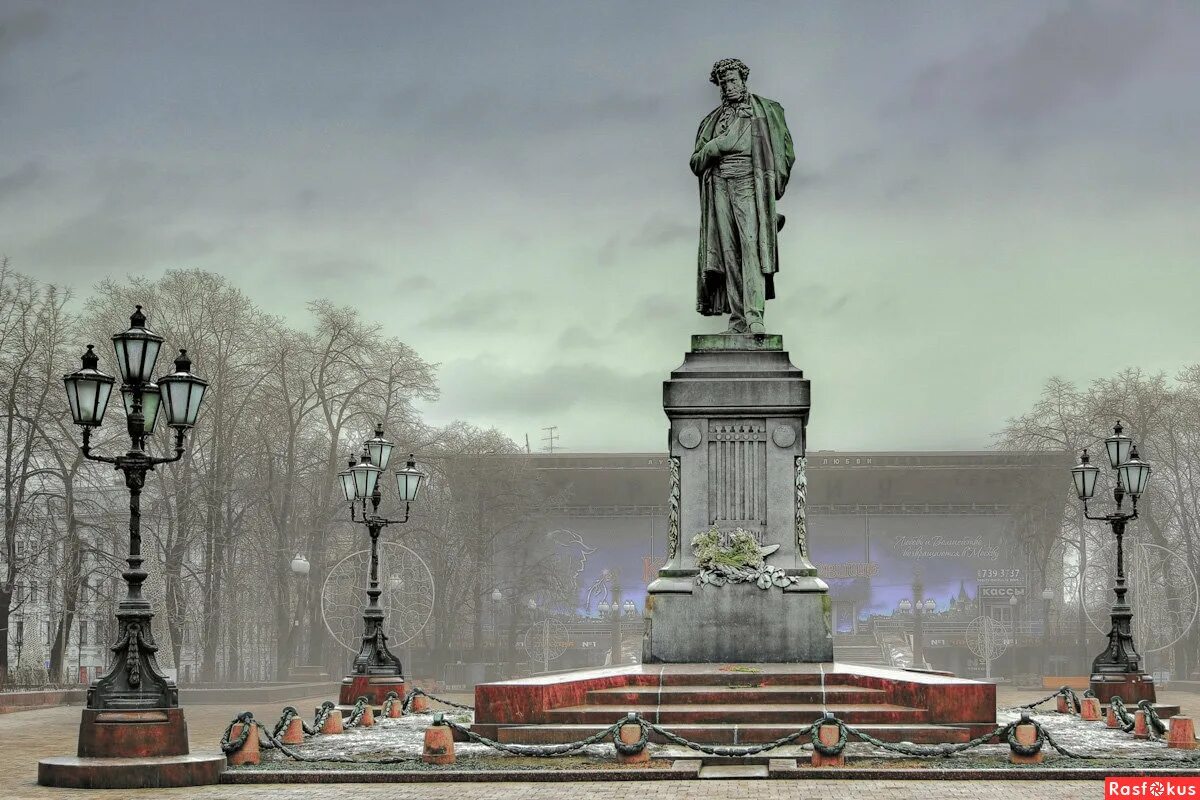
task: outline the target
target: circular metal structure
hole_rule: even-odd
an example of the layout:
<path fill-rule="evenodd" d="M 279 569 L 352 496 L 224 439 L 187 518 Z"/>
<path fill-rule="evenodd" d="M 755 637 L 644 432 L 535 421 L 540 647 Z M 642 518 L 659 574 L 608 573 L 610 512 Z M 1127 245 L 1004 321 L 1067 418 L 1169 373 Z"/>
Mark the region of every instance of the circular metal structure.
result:
<path fill-rule="evenodd" d="M 434 601 L 434 581 L 428 566 L 415 551 L 399 543 L 379 542 L 379 562 L 380 602 L 385 614 L 385 629 L 391 646 L 399 646 L 411 640 L 423 630 L 431 617 Z M 367 601 L 366 593 L 369 582 L 370 551 L 365 549 L 350 554 L 337 563 L 329 572 L 323 584 L 321 594 L 321 612 L 324 623 L 331 636 L 343 647 L 354 654 L 360 650 L 363 632 L 363 609 Z"/>
<path fill-rule="evenodd" d="M 1130 542 L 1126 539 L 1126 578 L 1129 589 L 1127 600 L 1133 609 L 1132 632 L 1138 651 L 1143 655 L 1169 650 L 1192 629 L 1200 609 L 1200 584 L 1183 555 L 1164 547 L 1146 542 Z M 1113 592 L 1115 545 L 1110 539 L 1103 558 L 1090 560 L 1080 587 L 1084 610 L 1093 628 L 1102 634 L 1108 633 Z"/>
<path fill-rule="evenodd" d="M 565 652 L 572 640 L 565 626 L 556 619 L 548 618 L 532 625 L 526 632 L 524 638 L 525 651 L 528 659 L 532 664 L 546 663 L 560 658 Z"/>
<path fill-rule="evenodd" d="M 1007 650 L 1011 637 L 1011 631 L 1007 625 L 989 616 L 979 616 L 969 623 L 966 633 L 966 645 L 973 655 L 988 664 L 1000 657 Z"/>

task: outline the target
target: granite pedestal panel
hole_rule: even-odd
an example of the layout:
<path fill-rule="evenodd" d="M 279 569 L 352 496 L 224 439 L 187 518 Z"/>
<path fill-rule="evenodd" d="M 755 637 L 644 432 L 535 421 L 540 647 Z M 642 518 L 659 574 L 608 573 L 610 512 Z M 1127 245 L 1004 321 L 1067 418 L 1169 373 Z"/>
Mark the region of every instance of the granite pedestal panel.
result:
<path fill-rule="evenodd" d="M 693 336 L 691 349 L 663 386 L 663 407 L 670 424 L 671 481 L 666 562 L 648 588 L 642 661 L 646 663 L 729 662 L 831 662 L 833 657 L 828 589 L 808 557 L 806 510 L 806 430 L 810 413 L 810 381 L 792 364 L 779 335 L 718 334 Z M 720 563 L 709 557 L 701 564 L 691 544 L 695 535 L 716 529 L 720 545 L 728 547 L 732 534 L 741 530 L 753 536 L 761 550 L 758 562 Z M 736 575 L 713 573 L 717 566 L 740 570 Z"/>
<path fill-rule="evenodd" d="M 1113 697 L 1119 696 L 1127 706 L 1133 707 L 1142 700 L 1148 700 L 1152 703 L 1156 703 L 1156 692 L 1153 677 L 1142 673 L 1117 673 L 1115 674 L 1096 674 L 1091 677 L 1090 687 L 1102 706 L 1107 706 Z"/>
<path fill-rule="evenodd" d="M 659 592 L 648 595 L 646 604 L 643 652 L 649 656 L 647 663 L 736 662 L 833 662 L 833 650 L 829 598 L 826 592 L 788 591 L 775 587 L 765 590 L 751 583 L 718 586 L 688 584 L 686 592 Z"/>

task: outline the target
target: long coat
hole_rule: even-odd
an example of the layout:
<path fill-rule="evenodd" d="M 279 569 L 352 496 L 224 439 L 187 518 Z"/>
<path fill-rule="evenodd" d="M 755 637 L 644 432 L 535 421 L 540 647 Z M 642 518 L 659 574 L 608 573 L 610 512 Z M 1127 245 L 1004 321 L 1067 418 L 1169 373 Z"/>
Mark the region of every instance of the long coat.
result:
<path fill-rule="evenodd" d="M 776 211 L 776 201 L 783 196 L 795 157 L 792 139 L 785 120 L 783 107 L 773 100 L 749 94 L 752 111 L 752 159 L 757 215 L 759 262 L 766 279 L 766 299 L 774 298 L 773 276 L 778 270 L 777 233 L 785 219 Z M 701 212 L 697 278 L 697 310 L 704 315 L 720 315 L 731 313 L 725 290 L 725 267 L 717 232 L 712 169 L 717 162 L 701 163 L 693 156 L 693 170 L 699 178 Z M 702 120 L 697 135 L 694 153 L 698 153 L 711 140 L 722 109 L 720 105 Z"/>

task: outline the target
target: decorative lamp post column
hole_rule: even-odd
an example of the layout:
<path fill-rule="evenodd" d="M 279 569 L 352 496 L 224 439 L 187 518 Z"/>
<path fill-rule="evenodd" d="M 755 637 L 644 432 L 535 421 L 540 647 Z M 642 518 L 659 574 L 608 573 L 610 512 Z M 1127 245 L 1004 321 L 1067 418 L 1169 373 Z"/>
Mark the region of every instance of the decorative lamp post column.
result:
<path fill-rule="evenodd" d="M 61 786 L 134 786 L 111 758 L 140 757 L 148 762 L 144 770 L 158 774 L 136 785 L 191 785 L 213 781 L 224 760 L 212 764 L 203 756 L 188 757 L 187 730 L 175 682 L 164 674 L 156 662 L 157 645 L 153 636 L 151 603 L 142 593 L 147 574 L 143 567 L 140 498 L 148 473 L 157 467 L 183 458 L 187 431 L 194 427 L 208 383 L 194 374 L 185 349 L 175 361 L 175 371 L 153 381 L 153 372 L 164 338 L 150 330 L 140 305 L 130 317 L 130 328 L 111 337 L 119 371 L 130 448 L 126 453 L 111 457 L 92 453 L 92 431 L 102 424 L 115 379 L 99 370 L 99 358 L 91 344 L 83 355 L 81 368 L 63 377 L 73 422 L 82 428 L 81 452 L 88 460 L 110 464 L 123 474 L 129 495 L 129 547 L 125 572 L 126 594 L 117 606 L 118 639 L 110 648 L 114 656 L 105 673 L 89 686 L 81 723 L 77 759 L 45 759 L 39 762 L 39 784 Z M 161 415 L 174 431 L 173 454 L 163 457 L 149 455 L 147 444 Z"/>
<path fill-rule="evenodd" d="M 1106 649 L 1093 660 L 1090 687 L 1103 704 L 1118 695 L 1129 705 L 1144 699 L 1156 701 L 1156 694 L 1152 677 L 1143 672 L 1141 658 L 1135 647 L 1131 631 L 1132 610 L 1126 600 L 1127 587 L 1124 566 L 1124 550 L 1123 541 L 1127 524 L 1138 517 L 1137 503 L 1146 488 L 1151 471 L 1150 464 L 1140 459 L 1136 445 L 1125 435 L 1119 420 L 1110 436 L 1104 442 L 1110 466 L 1116 474 L 1113 496 L 1116 510 L 1107 515 L 1091 515 L 1087 502 L 1093 498 L 1100 469 L 1091 463 L 1087 449 L 1083 451 L 1080 463 L 1071 469 L 1074 488 L 1083 505 L 1086 519 L 1108 523 L 1116 538 L 1117 552 L 1114 588 L 1115 601 L 1111 609 L 1111 625 Z M 1127 494 L 1131 500 L 1131 510 L 1127 512 L 1122 509 Z"/>
<path fill-rule="evenodd" d="M 366 441 L 358 462 L 353 463 L 339 475 L 345 499 L 349 504 L 351 520 L 366 527 L 370 538 L 369 582 L 367 591 L 368 601 L 363 613 L 363 635 L 360 650 L 353 660 L 350 673 L 343 679 L 339 699 L 343 707 L 352 706 L 359 697 L 366 696 L 373 705 L 382 705 L 389 690 L 403 695 L 402 662 L 387 648 L 387 637 L 383 630 L 384 615 L 379 599 L 382 594 L 378 573 L 378 541 L 383 529 L 390 525 L 407 523 L 411 505 L 417 498 L 427 476 L 416 467 L 411 455 L 405 467 L 395 472 L 398 500 L 404 504 L 403 518 L 390 519 L 377 514 L 382 498 L 379 478 L 388 465 L 394 444 L 384 438 L 382 425 L 377 425 L 374 437 Z"/>

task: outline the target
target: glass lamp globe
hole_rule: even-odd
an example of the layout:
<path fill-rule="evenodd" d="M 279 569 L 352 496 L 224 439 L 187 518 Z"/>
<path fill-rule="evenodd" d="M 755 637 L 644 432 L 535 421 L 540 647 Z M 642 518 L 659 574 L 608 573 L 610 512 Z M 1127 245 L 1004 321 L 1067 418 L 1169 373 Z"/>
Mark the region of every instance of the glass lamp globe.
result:
<path fill-rule="evenodd" d="M 161 397 L 158 385 L 152 381 L 140 387 L 142 391 L 141 400 L 141 411 L 144 419 L 143 428 L 144 433 L 148 435 L 153 433 L 161 404 Z M 121 387 L 121 394 L 127 416 L 132 416 L 134 410 L 135 396 L 135 391 L 133 387 L 127 384 Z"/>
<path fill-rule="evenodd" d="M 926 599 L 923 605 L 923 609 L 928 612 L 932 612 L 936 610 L 936 602 L 932 599 Z"/>
<path fill-rule="evenodd" d="M 1119 477 L 1126 490 L 1135 498 L 1139 497 L 1145 490 L 1151 471 L 1151 465 L 1147 462 L 1140 460 L 1136 446 L 1131 449 L 1130 458 L 1118 468 Z"/>
<path fill-rule="evenodd" d="M 130 328 L 112 337 L 119 370 L 123 384 L 138 384 L 150 381 L 163 339 L 163 338 L 146 327 L 147 318 L 138 304 L 130 318 Z"/>
<path fill-rule="evenodd" d="M 351 502 L 356 499 L 355 480 L 352 470 L 356 462 L 352 459 L 349 460 L 347 469 L 338 473 L 345 500 Z"/>
<path fill-rule="evenodd" d="M 901 612 L 909 612 L 912 608 L 912 602 L 909 598 L 904 598 L 899 601 L 898 607 Z"/>
<path fill-rule="evenodd" d="M 1111 468 L 1116 469 L 1128 460 L 1132 444 L 1132 439 L 1124 434 L 1119 419 L 1113 429 L 1113 435 L 1104 440 Z"/>
<path fill-rule="evenodd" d="M 364 449 L 357 464 L 350 468 L 354 482 L 355 497 L 361 499 L 368 498 L 372 496 L 376 488 L 378 477 L 381 471 L 377 466 L 372 463 L 369 453 Z"/>
<path fill-rule="evenodd" d="M 1015 595 L 1009 597 L 1009 605 L 1014 607 L 1019 604 L 1019 598 Z"/>
<path fill-rule="evenodd" d="M 491 598 L 494 603 L 498 603 L 502 600 L 503 596 L 501 592 L 498 588 L 495 588 L 491 594 Z"/>
<path fill-rule="evenodd" d="M 181 349 L 180 354 L 175 361 L 175 372 L 158 378 L 158 384 L 162 402 L 166 415 L 168 425 L 177 429 L 186 429 L 195 426 L 201 403 L 208 385 L 206 381 L 191 373 L 191 362 L 185 349 Z"/>
<path fill-rule="evenodd" d="M 102 423 L 109 397 L 115 381 L 113 377 L 98 371 L 98 358 L 94 352 L 93 345 L 89 345 L 82 357 L 82 366 L 80 370 L 63 376 L 64 383 L 74 424 L 87 427 L 98 426 Z"/>
<path fill-rule="evenodd" d="M 299 575 L 308 575 L 310 570 L 310 563 L 302 553 L 298 553 L 291 561 L 291 569 L 294 574 Z"/>
<path fill-rule="evenodd" d="M 384 438 L 382 423 L 376 425 L 374 437 L 366 441 L 365 445 L 371 457 L 373 463 L 377 465 L 381 470 L 386 469 L 389 461 L 391 453 L 394 447 L 394 443 Z"/>
<path fill-rule="evenodd" d="M 1073 484 L 1078 497 L 1082 500 L 1090 500 L 1094 495 L 1096 483 L 1100 470 L 1096 466 L 1091 464 L 1088 452 L 1085 448 L 1082 454 L 1080 463 L 1071 469 Z"/>
<path fill-rule="evenodd" d="M 395 474 L 399 499 L 406 503 L 414 502 L 417 498 L 421 488 L 427 476 L 416 465 L 411 453 L 405 468 L 398 470 Z"/>

